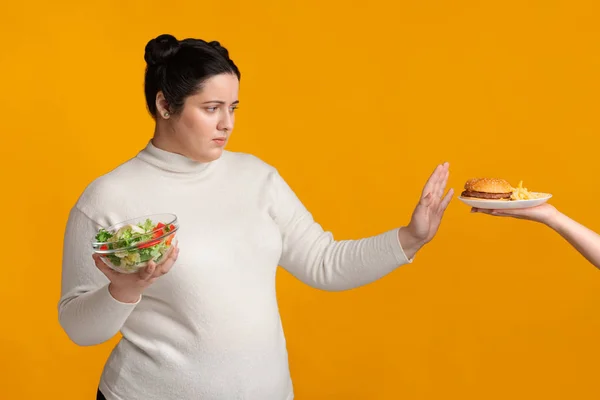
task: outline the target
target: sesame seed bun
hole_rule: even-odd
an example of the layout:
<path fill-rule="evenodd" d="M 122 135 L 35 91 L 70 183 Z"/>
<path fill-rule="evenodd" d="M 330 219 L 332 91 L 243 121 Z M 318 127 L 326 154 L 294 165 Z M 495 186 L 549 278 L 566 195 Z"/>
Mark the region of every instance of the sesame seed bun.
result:
<path fill-rule="evenodd" d="M 497 178 L 474 178 L 467 181 L 464 186 L 464 190 L 461 196 L 464 197 L 493 200 L 510 200 L 513 190 L 512 186 L 506 180 Z"/>

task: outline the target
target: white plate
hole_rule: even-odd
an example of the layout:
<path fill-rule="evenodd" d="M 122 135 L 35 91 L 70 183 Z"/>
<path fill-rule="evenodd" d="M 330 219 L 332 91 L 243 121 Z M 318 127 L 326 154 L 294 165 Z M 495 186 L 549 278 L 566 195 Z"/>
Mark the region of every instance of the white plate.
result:
<path fill-rule="evenodd" d="M 484 209 L 514 209 L 535 207 L 548 201 L 552 196 L 551 194 L 541 193 L 544 197 L 527 200 L 492 200 L 465 198 L 459 195 L 458 199 L 469 206 Z"/>

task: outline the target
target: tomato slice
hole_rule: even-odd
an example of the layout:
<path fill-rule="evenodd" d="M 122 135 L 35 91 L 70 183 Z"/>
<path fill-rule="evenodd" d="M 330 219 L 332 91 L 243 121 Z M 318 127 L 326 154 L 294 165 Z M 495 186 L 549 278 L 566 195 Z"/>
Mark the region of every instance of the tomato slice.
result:
<path fill-rule="evenodd" d="M 167 227 L 164 223 L 160 222 L 154 227 L 154 231 L 152 235 L 152 239 L 157 239 L 170 231 L 174 229 L 174 225 L 172 224 Z M 141 249 L 151 247 L 161 242 L 158 240 L 151 240 L 138 246 Z M 166 243 L 168 246 L 171 241 L 170 237 Z"/>
<path fill-rule="evenodd" d="M 150 247 L 151 247 L 161 242 L 159 241 L 161 240 L 153 240 L 142 244 L 137 247 L 141 249 L 145 248 Z"/>

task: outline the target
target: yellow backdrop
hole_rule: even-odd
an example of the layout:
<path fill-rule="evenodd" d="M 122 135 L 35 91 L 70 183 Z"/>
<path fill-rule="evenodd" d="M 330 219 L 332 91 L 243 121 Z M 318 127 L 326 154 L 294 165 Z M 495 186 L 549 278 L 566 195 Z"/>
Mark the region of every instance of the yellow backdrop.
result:
<path fill-rule="evenodd" d="M 2 206 L 5 225 L 0 299 L 4 305 L 0 341 L 0 399 L 93 399 L 102 366 L 116 340 L 87 349 L 71 344 L 57 323 L 63 233 L 68 211 L 88 182 L 134 155 L 149 139 L 154 125 L 145 110 L 143 95 L 143 51 L 147 40 L 163 32 L 222 41 L 242 70 L 241 105 L 230 150 L 250 152 L 277 166 L 318 221 L 340 239 L 364 237 L 406 223 L 425 180 L 438 162 L 451 162 L 450 185 L 459 192 L 466 178 L 492 174 L 555 195 L 551 202 L 572 217 L 600 231 L 598 150 L 600 73 L 600 9 L 597 1 L 384 1 L 261 1 L 204 2 L 192 1 L 107 1 L 92 5 L 38 1 L 7 2 L 0 13 L 2 92 L 1 144 Z M 342 293 L 324 293 L 305 286 L 283 271 L 278 274 L 277 288 L 298 400 L 341 399 L 597 399 L 600 395 L 600 273 L 551 230 L 530 222 L 469 214 L 468 207 L 454 199 L 437 238 L 420 253 L 414 263 L 367 287 Z"/>

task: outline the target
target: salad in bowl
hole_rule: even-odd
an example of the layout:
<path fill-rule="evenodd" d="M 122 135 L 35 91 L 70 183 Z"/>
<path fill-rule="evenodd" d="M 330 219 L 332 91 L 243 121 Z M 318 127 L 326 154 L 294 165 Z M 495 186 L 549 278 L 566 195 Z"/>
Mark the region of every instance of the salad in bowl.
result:
<path fill-rule="evenodd" d="M 107 228 L 100 228 L 91 243 L 94 250 L 111 269 L 123 273 L 135 273 L 141 268 L 146 267 L 151 260 L 159 264 L 167 258 L 170 251 L 176 243 L 176 233 L 179 228 L 178 218 L 173 214 L 155 214 L 131 219 L 118 223 Z"/>

